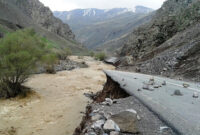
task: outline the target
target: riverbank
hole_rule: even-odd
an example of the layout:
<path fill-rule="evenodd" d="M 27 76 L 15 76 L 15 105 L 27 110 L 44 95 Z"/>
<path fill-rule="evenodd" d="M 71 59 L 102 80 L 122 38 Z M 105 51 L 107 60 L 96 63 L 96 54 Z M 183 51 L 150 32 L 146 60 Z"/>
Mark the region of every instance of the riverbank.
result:
<path fill-rule="evenodd" d="M 42 74 L 34 75 L 30 78 L 26 84 L 26 86 L 30 87 L 35 93 L 23 99 L 17 98 L 6 100 L 0 100 L 0 134 L 5 135 L 65 135 L 69 135 L 73 134 L 74 130 L 80 123 L 83 116 L 81 112 L 85 112 L 85 108 L 90 100 L 84 96 L 84 93 L 94 92 L 95 93 L 102 90 L 103 86 L 106 81 L 106 77 L 102 71 L 104 69 L 114 69 L 114 67 L 95 60 L 89 57 L 84 57 L 82 60 L 75 56 L 70 58 L 71 60 L 79 62 L 84 62 L 90 67 L 84 68 L 75 69 L 71 71 L 62 71 L 52 75 L 50 74 Z"/>

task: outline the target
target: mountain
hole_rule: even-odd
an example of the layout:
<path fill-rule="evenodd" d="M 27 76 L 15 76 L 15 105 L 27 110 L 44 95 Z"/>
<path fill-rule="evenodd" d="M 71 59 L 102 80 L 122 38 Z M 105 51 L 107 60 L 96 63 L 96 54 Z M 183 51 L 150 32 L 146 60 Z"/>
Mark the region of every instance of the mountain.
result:
<path fill-rule="evenodd" d="M 124 57 L 123 61 L 121 65 L 126 67 L 126 69 L 139 71 L 145 73 L 151 74 L 162 75 L 173 77 L 179 76 L 185 78 L 189 78 L 199 82 L 200 72 L 200 22 L 200 0 L 167 0 L 159 10 L 155 14 L 150 22 L 138 28 L 131 33 L 127 41 L 119 52 L 120 56 Z M 127 61 L 127 59 L 132 59 L 132 61 Z"/>
<path fill-rule="evenodd" d="M 68 23 L 74 32 L 78 41 L 85 45 L 87 47 L 91 49 L 94 49 L 104 44 L 104 43 L 109 41 L 120 37 L 132 31 L 134 27 L 136 27 L 150 20 L 150 18 L 146 19 L 147 20 L 141 19 L 146 16 L 151 12 L 153 11 L 152 9 L 140 6 L 138 6 L 133 9 L 121 8 L 116 8 L 108 10 L 98 9 L 78 9 L 70 11 L 58 12 L 60 11 L 55 11 L 54 14 L 57 18 L 60 18 L 63 22 Z"/>
<path fill-rule="evenodd" d="M 105 42 L 100 46 L 96 48 L 97 51 L 101 51 L 105 52 L 108 56 L 112 56 L 117 54 L 123 46 L 124 43 L 128 42 L 129 36 L 130 38 L 130 33 L 135 29 L 136 29 L 141 25 L 150 21 L 152 18 L 154 14 L 154 12 L 152 12 L 138 20 L 134 23 L 132 24 L 137 24 L 136 26 L 132 26 L 128 27 L 128 32 L 124 34 L 123 35 L 113 39 Z"/>
<path fill-rule="evenodd" d="M 72 32 L 68 24 L 64 23 L 59 19 L 53 16 L 53 14 L 49 8 L 44 6 L 44 5 L 37 0 L 0 0 L 0 31 L 1 35 L 5 34 L 6 32 L 13 31 L 18 29 L 27 28 L 33 28 L 38 33 L 42 36 L 45 37 L 56 45 L 55 48 L 59 48 L 60 49 L 68 47 L 72 49 L 74 52 L 78 52 L 84 50 L 84 49 L 75 42 L 75 36 Z"/>

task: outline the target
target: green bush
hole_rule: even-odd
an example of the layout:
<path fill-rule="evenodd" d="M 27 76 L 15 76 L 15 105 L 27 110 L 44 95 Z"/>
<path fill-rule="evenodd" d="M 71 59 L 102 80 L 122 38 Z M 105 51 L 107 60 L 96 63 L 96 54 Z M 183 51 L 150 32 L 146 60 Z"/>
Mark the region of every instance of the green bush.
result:
<path fill-rule="evenodd" d="M 57 54 L 52 53 L 48 53 L 50 54 L 47 54 L 42 57 L 42 61 L 43 61 L 46 72 L 52 74 L 56 73 L 54 65 L 57 63 L 58 59 L 56 55 Z"/>
<path fill-rule="evenodd" d="M 98 60 L 102 61 L 106 59 L 106 54 L 102 52 L 95 54 L 95 59 Z"/>
<path fill-rule="evenodd" d="M 35 30 L 29 29 L 25 29 L 27 30 L 20 30 L 13 33 L 10 33 L 0 40 L 0 97 L 8 98 L 10 97 L 14 97 L 19 94 L 23 91 L 23 87 L 22 84 L 27 80 L 31 73 L 36 69 L 38 64 L 44 62 L 40 60 L 42 60 L 42 56 L 48 53 L 49 53 L 49 51 L 45 49 L 46 44 L 42 41 L 40 37 L 38 37 L 34 31 Z"/>

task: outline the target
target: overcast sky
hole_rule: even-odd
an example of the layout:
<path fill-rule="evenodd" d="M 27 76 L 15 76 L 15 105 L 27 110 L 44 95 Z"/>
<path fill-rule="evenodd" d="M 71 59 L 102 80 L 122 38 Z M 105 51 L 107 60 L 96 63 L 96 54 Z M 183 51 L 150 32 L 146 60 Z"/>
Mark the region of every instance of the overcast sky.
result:
<path fill-rule="evenodd" d="M 132 8 L 138 5 L 141 5 L 155 9 L 159 9 L 165 0 L 39 0 L 46 6 L 50 7 L 51 10 L 56 11 L 68 11 L 73 9 L 82 8 L 82 9 L 89 8 L 109 9 L 113 8 L 124 7 L 128 8 Z"/>

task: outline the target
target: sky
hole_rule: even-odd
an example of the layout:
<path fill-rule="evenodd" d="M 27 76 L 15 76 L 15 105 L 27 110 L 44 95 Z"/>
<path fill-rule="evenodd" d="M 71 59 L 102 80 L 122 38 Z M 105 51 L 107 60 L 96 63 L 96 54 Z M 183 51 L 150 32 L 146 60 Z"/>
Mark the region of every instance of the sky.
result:
<path fill-rule="evenodd" d="M 166 0 L 40 0 L 44 5 L 49 7 L 52 11 L 67 11 L 79 8 L 81 9 L 92 8 L 104 9 L 119 8 L 133 8 L 138 5 L 140 5 L 151 8 L 156 9 L 160 8 L 163 3 Z"/>

